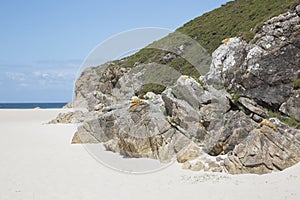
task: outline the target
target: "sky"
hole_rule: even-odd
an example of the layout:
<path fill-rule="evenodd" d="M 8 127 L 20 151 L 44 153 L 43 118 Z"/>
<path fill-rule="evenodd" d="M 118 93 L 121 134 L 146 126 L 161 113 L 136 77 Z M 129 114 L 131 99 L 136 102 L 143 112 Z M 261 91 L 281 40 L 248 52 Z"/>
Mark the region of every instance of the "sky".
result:
<path fill-rule="evenodd" d="M 12 0 L 8 1 L 0 1 L 0 25 L 1 29 L 0 46 L 0 102 L 69 102 L 73 99 L 74 83 L 81 65 L 92 50 L 100 43 L 114 35 L 134 29 L 148 27 L 156 27 L 174 30 L 190 20 L 224 4 L 227 0 L 168 0 L 164 1 L 154 0 L 149 1 L 143 0 L 64 0 Z"/>

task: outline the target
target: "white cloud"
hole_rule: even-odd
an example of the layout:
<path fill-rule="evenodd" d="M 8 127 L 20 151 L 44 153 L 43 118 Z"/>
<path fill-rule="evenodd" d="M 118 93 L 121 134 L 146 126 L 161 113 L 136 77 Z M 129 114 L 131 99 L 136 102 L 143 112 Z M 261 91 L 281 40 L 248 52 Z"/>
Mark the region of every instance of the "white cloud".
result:
<path fill-rule="evenodd" d="M 26 87 L 29 88 L 33 88 L 36 90 L 45 90 L 49 89 L 53 90 L 57 89 L 59 90 L 62 88 L 70 88 L 70 90 L 73 88 L 76 77 L 77 71 L 70 69 L 39 69 L 37 70 L 25 68 L 27 71 L 16 69 L 16 71 L 7 71 L 2 73 L 0 68 L 0 74 L 1 80 L 4 84 L 16 87 L 17 88 L 22 88 Z"/>
<path fill-rule="evenodd" d="M 32 75 L 36 78 L 45 79 L 62 80 L 74 80 L 76 75 L 76 71 L 74 70 L 69 70 L 63 69 L 61 70 L 44 70 L 36 71 L 32 72 Z"/>
<path fill-rule="evenodd" d="M 2 65 L 0 63 L 0 93 L 4 93 L 9 94 L 4 98 L 15 100 L 20 98 L 24 98 L 24 94 L 33 99 L 39 99 L 44 98 L 48 95 L 45 94 L 51 94 L 51 98 L 56 99 L 54 98 L 64 99 L 61 97 L 65 96 L 65 99 L 69 99 L 72 95 L 75 81 L 80 64 L 78 64 L 78 61 L 68 61 L 62 62 L 58 61 L 53 63 L 50 61 L 46 62 L 36 63 L 33 65 L 14 65 L 10 64 Z"/>
<path fill-rule="evenodd" d="M 5 74 L 7 77 L 9 79 L 13 81 L 16 81 L 21 82 L 26 80 L 26 76 L 25 73 L 15 72 L 5 72 Z"/>

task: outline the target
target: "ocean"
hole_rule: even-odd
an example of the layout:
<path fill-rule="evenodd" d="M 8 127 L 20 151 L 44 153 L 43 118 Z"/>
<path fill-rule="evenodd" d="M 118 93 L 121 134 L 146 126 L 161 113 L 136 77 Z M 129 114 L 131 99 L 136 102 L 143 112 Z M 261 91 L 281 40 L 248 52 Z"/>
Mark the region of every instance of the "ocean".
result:
<path fill-rule="evenodd" d="M 39 107 L 39 108 L 50 109 L 61 108 L 68 103 L 63 102 L 65 103 L 0 103 L 0 109 L 31 109 Z"/>

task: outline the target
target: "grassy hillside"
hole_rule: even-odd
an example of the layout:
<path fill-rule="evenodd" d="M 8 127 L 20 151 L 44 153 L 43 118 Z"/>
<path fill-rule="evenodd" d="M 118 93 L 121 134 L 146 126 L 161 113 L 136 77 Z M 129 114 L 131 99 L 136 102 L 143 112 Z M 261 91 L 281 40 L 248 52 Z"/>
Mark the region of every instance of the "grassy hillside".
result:
<path fill-rule="evenodd" d="M 273 17 L 285 12 L 299 4 L 300 4 L 300 0 L 234 0 L 214 10 L 192 20 L 176 30 L 176 31 L 187 35 L 194 39 L 210 53 L 211 53 L 220 45 L 222 40 L 229 37 L 243 36 L 244 38 L 248 40 L 252 38 L 257 30 L 261 27 L 264 22 Z M 131 67 L 136 62 L 146 63 L 151 62 L 161 62 L 160 51 L 148 49 L 143 49 L 134 55 L 127 58 L 124 66 Z M 176 62 L 171 64 L 171 66 L 177 64 Z M 182 65 L 182 61 L 178 62 Z"/>
<path fill-rule="evenodd" d="M 176 30 L 177 33 L 181 33 L 190 37 L 206 49 L 210 55 L 221 43 L 226 38 L 240 36 L 247 40 L 252 39 L 256 31 L 261 27 L 264 22 L 273 17 L 285 12 L 299 4 L 300 4 L 300 0 L 235 0 L 221 6 L 221 7 L 192 20 Z M 167 65 L 174 68 L 182 74 L 188 75 L 197 78 L 201 75 L 198 70 L 190 63 L 185 59 L 177 55 L 173 58 L 167 61 L 163 58 L 170 52 L 151 48 L 151 44 L 149 47 L 141 50 L 135 54 L 124 59 L 121 61 L 115 61 L 120 67 L 133 67 L 136 62 L 143 63 L 148 63 L 155 62 L 161 64 Z M 137 91 L 137 93 L 142 94 L 148 91 L 159 93 L 164 89 L 164 87 L 153 85 L 146 85 L 143 91 Z M 153 44 L 171 42 L 174 36 L 172 34 Z"/>
<path fill-rule="evenodd" d="M 204 47 L 210 52 L 213 52 L 220 44 L 223 39 L 230 37 L 242 36 L 246 39 L 251 39 L 264 22 L 273 17 L 285 12 L 289 9 L 300 3 L 300 0 L 234 0 L 236 1 L 229 2 L 221 7 L 205 14 L 187 23 L 182 27 L 176 30 L 188 35 L 199 42 Z"/>

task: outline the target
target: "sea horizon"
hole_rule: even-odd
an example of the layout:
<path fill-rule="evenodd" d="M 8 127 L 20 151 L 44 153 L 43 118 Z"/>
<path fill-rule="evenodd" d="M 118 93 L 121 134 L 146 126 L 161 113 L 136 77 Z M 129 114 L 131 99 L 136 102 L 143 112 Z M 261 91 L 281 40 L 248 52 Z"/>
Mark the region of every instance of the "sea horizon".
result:
<path fill-rule="evenodd" d="M 69 102 L 5 102 L 0 102 L 0 109 L 32 109 L 36 108 L 51 109 L 61 108 L 67 104 Z"/>

